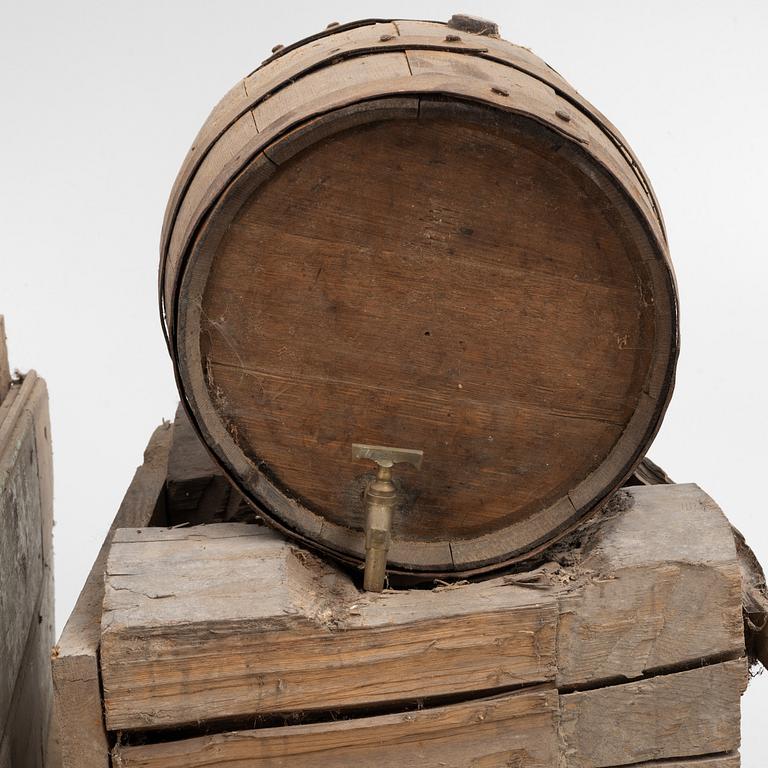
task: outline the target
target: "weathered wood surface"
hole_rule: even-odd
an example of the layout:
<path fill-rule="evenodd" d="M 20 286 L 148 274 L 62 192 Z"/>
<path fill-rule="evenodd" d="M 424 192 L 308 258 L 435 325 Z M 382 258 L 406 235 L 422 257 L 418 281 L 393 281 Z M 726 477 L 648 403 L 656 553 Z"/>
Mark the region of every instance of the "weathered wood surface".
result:
<path fill-rule="evenodd" d="M 164 492 L 172 428 L 170 424 L 164 424 L 156 429 L 145 452 L 143 465 L 137 470 L 56 647 L 52 665 L 55 694 L 55 718 L 64 768 L 109 768 L 109 745 L 104 726 L 98 663 L 101 615 L 104 592 L 104 573 L 109 546 L 115 529 L 126 526 L 147 526 L 164 502 Z"/>
<path fill-rule="evenodd" d="M 0 728 L 7 718 L 17 673 L 26 645 L 28 634 L 45 578 L 42 514 L 37 467 L 35 437 L 31 416 L 23 407 L 36 383 L 32 375 L 18 392 L 0 425 L 0 585 L 0 659 L 4 660 L 0 668 Z"/>
<path fill-rule="evenodd" d="M 732 526 L 742 580 L 742 599 L 745 628 L 745 639 L 748 656 L 754 661 L 758 661 L 768 668 L 768 589 L 764 570 L 739 530 Z M 637 468 L 631 480 L 632 485 L 652 485 L 662 483 L 670 484 L 674 482 L 665 471 L 646 457 Z"/>
<path fill-rule="evenodd" d="M 740 743 L 740 698 L 747 686 L 748 672 L 746 658 L 735 660 L 615 686 L 564 695 L 560 699 L 560 732 L 568 765 L 574 768 L 599 768 L 683 756 L 726 752 L 737 749 Z"/>
<path fill-rule="evenodd" d="M 5 332 L 4 317 L 0 314 L 0 403 L 6 397 L 11 385 L 11 378 L 7 345 Z"/>
<path fill-rule="evenodd" d="M 0 768 L 58 768 L 53 747 L 50 742 L 52 728 L 53 696 L 50 661 L 55 628 L 53 581 L 49 580 L 44 583 L 42 594 L 31 604 L 35 613 L 26 640 L 24 655 L 19 666 L 19 673 L 11 701 L 8 720 L 0 739 Z M 3 762 L 3 754 L 7 762 Z"/>
<path fill-rule="evenodd" d="M 740 575 L 730 528 L 719 509 L 696 485 L 636 487 L 623 491 L 603 517 L 585 528 L 580 538 L 552 551 L 551 560 L 532 572 L 433 590 L 403 590 L 381 594 L 359 593 L 348 575 L 297 549 L 268 529 L 252 525 L 234 524 L 175 529 L 125 529 L 117 532 L 107 565 L 101 655 L 106 716 L 109 729 L 145 729 L 282 712 L 354 708 L 552 681 L 565 690 L 591 682 L 636 678 L 664 669 L 744 654 Z"/>
<path fill-rule="evenodd" d="M 620 677 L 633 678 L 667 667 L 725 653 L 741 655 L 744 647 L 743 624 L 740 607 L 742 587 L 737 555 L 728 521 L 715 502 L 696 485 L 684 484 L 647 486 L 626 489 L 613 509 L 608 511 L 581 548 L 579 569 L 588 572 L 582 588 L 565 591 L 560 597 L 560 621 L 558 635 L 558 681 L 560 685 L 581 685 L 591 681 Z M 633 506 L 621 513 L 621 498 Z"/>
<path fill-rule="evenodd" d="M 0 404 L 0 751 L 15 768 L 37 767 L 45 759 L 52 701 L 49 658 L 54 639 L 52 510 L 52 459 L 47 389 L 43 380 L 31 371 L 8 391 Z"/>
<path fill-rule="evenodd" d="M 542 152 L 520 139 L 511 152 L 508 137 L 449 120 L 417 121 L 389 121 L 305 151 L 302 162 L 290 164 L 258 195 L 258 203 L 241 213 L 221 247 L 207 283 L 204 327 L 208 384 L 220 391 L 220 406 L 237 426 L 238 444 L 267 465 L 281 484 L 337 524 L 362 529 L 361 478 L 371 468 L 349 459 L 353 442 L 424 447 L 427 462 L 419 473 L 402 470 L 401 479 L 411 490 L 394 535 L 405 540 L 434 539 L 438 529 L 446 540 L 472 539 L 522 521 L 511 538 L 521 541 L 537 512 L 561 500 L 608 455 L 636 410 L 643 382 L 636 371 L 647 368 L 653 351 L 652 306 L 645 306 L 630 261 L 636 249 L 605 216 L 603 200 L 564 217 L 570 201 L 581 193 L 581 183 L 560 167 L 541 168 Z M 530 271 L 525 265 L 542 242 L 546 216 L 557 217 L 572 237 L 566 253 L 546 254 L 558 268 Z M 497 192 L 474 210 L 469 200 L 493 177 Z M 539 461 L 551 434 L 558 434 L 558 462 Z M 610 369 L 599 389 L 586 386 L 589 371 Z M 597 237 L 606 253 L 605 263 L 596 263 L 587 243 Z M 243 306 L 257 308 L 253 317 L 230 303 L 235 284 Z M 559 297 L 570 294 L 578 311 L 564 312 Z M 414 199 L 432 201 L 421 213 L 414 210 Z M 372 227 L 373 211 L 383 211 L 381 227 Z M 364 253 L 387 254 L 387 267 Z M 312 212 L 323 205 L 322 226 Z M 264 103 L 276 110 L 278 95 Z M 350 211 L 350 200 L 357 200 L 361 210 Z M 371 407 L 384 396 L 388 407 Z M 584 454 L 598 458 L 584 467 Z M 508 200 L 517 200 L 511 220 Z M 546 185 L 526 181 L 547 178 Z"/>
<path fill-rule="evenodd" d="M 126 530 L 117 532 L 108 564 L 102 642 L 102 666 L 107 724 L 110 729 L 153 727 L 247 714 L 356 706 L 515 685 L 531 679 L 550 679 L 553 675 L 556 608 L 553 600 L 539 606 L 536 590 L 501 589 L 494 583 L 471 585 L 463 591 L 446 591 L 438 601 L 430 591 L 413 591 L 369 603 L 346 579 L 265 529 L 246 525 L 226 524 L 174 531 Z M 198 632 L 208 633 L 211 642 L 201 646 Z"/>
<path fill-rule="evenodd" d="M 647 184 L 622 145 L 591 108 L 552 86 L 545 63 L 507 43 L 435 24 L 397 21 L 350 28 L 274 59 L 225 97 L 175 185 L 163 232 L 164 300 L 181 387 L 198 429 L 229 474 L 275 524 L 310 545 L 356 563 L 362 558 L 361 490 L 370 468 L 350 460 L 350 445 L 358 440 L 423 448 L 427 459 L 421 473 L 401 472 L 402 506 L 395 517 L 390 561 L 394 569 L 425 574 L 474 572 L 518 560 L 575 524 L 626 479 L 655 431 L 670 396 L 677 345 L 675 291 L 659 216 Z"/>
<path fill-rule="evenodd" d="M 671 765 L 710 768 L 739 764 L 733 755 L 694 763 L 679 758 L 728 752 L 739 746 L 739 699 L 748 678 L 744 659 L 628 684 L 560 696 L 555 689 L 520 692 L 443 707 L 431 708 L 393 715 L 234 732 L 135 747 L 119 745 L 114 750 L 115 765 L 125 768 L 198 768 L 221 765 L 254 768 L 262 766 L 349 768 L 372 765 L 384 768 L 468 768 L 543 768 L 562 764 L 563 768 L 598 768 L 678 757 Z"/>
<path fill-rule="evenodd" d="M 336 768 L 356 768 L 375 765 L 379 768 L 429 768 L 446 765 L 491 768 L 498 766 L 552 766 L 556 764 L 558 753 L 555 724 L 558 696 L 553 689 L 475 701 L 456 705 L 392 715 L 309 725 L 289 726 L 234 733 L 142 747 L 116 747 L 115 764 L 127 768 L 192 768 L 225 764 L 234 768 L 274 768 L 278 766 L 310 768 L 320 765 Z"/>

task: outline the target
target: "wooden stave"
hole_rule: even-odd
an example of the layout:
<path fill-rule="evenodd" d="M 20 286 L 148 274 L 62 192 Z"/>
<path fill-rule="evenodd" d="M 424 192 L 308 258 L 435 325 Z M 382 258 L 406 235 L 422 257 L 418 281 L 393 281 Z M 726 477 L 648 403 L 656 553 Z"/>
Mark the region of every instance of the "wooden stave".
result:
<path fill-rule="evenodd" d="M 586 506 L 594 509 L 631 474 L 658 428 L 669 400 L 677 350 L 677 310 L 674 278 L 669 261 L 661 218 L 651 214 L 653 207 L 648 204 L 641 206 L 637 198 L 638 189 L 627 191 L 627 184 L 619 183 L 613 170 L 600 162 L 590 146 L 584 150 L 594 164 L 603 168 L 617 183 L 634 206 L 639 210 L 639 217 L 647 227 L 663 264 L 661 271 L 668 282 L 670 328 L 669 333 L 669 356 L 664 380 L 659 386 L 659 391 L 663 396 L 655 411 L 632 459 L 624 465 L 620 476 L 602 494 L 592 498 Z M 451 556 L 451 563 L 425 563 L 423 568 L 414 568 L 411 563 L 394 562 L 392 571 L 412 574 L 416 570 L 426 577 L 449 573 L 466 575 L 494 569 L 531 556 L 580 523 L 586 514 L 581 506 L 575 517 L 561 524 L 557 530 L 550 530 L 544 538 L 534 546 L 528 546 L 516 556 L 502 555 L 491 558 L 466 559 L 458 565 Z M 261 139 L 256 150 L 252 147 L 240 163 L 240 170 L 220 182 L 221 192 L 206 209 L 200 210 L 185 236 L 182 250 L 186 258 L 210 219 L 217 201 L 225 197 L 237 174 L 268 147 L 277 144 L 301 125 L 311 122 L 318 115 L 306 114 L 299 119 L 289 121 L 271 136 L 269 130 L 257 135 Z M 179 364 L 178 330 L 173 323 L 171 340 L 173 345 L 174 366 L 180 390 L 192 423 L 216 458 L 246 496 L 252 496 L 241 477 L 249 471 L 247 467 L 233 468 L 226 456 L 217 455 L 211 446 L 211 436 L 201 427 L 200 418 L 186 396 L 186 387 Z M 262 509 L 271 524 L 307 544 L 348 562 L 360 562 L 360 547 L 345 550 L 337 546 L 327 546 L 316 539 L 319 534 L 319 529 L 297 530 L 296 526 L 287 526 L 268 511 Z M 414 87 L 413 93 L 401 89 L 389 94 L 389 98 L 422 97 L 423 91 Z M 174 276 L 173 307 L 178 310 L 178 293 L 181 288 L 181 280 Z M 467 98 L 467 94 L 458 94 L 446 88 L 442 95 L 455 98 Z M 555 131 L 562 128 L 558 123 L 541 121 Z M 574 142 L 574 134 L 559 130 L 561 134 Z M 372 98 L 383 98 L 384 94 L 378 89 L 375 94 L 368 94 Z M 344 108 L 337 104 L 329 113 Z M 439 95 L 438 91 L 432 91 L 429 96 Z M 345 106 L 365 100 L 351 101 Z M 491 102 L 492 107 L 500 106 Z"/>
<path fill-rule="evenodd" d="M 282 83 L 259 89 L 249 99 L 246 83 L 253 78 L 264 78 L 264 72 L 275 62 L 317 40 L 325 40 L 351 30 L 370 30 L 373 34 L 361 40 L 359 46 L 353 46 L 349 55 L 372 55 L 393 50 L 415 49 L 415 42 L 401 35 L 400 28 L 405 24 L 424 26 L 436 38 L 451 28 L 439 22 L 375 19 L 367 19 L 332 27 L 281 49 L 264 61 L 261 66 L 233 86 L 214 108 L 199 132 L 184 160 L 171 191 L 162 226 L 158 286 L 161 325 L 170 350 L 170 335 L 173 319 L 166 285 L 175 283 L 177 269 L 171 268 L 167 278 L 171 234 L 184 197 L 209 152 L 238 118 L 295 78 L 302 77 L 317 66 L 301 67 L 284 75 Z M 469 33 L 461 33 L 470 35 L 471 44 L 466 49 L 471 52 L 475 48 L 492 47 L 494 54 L 477 54 L 519 69 L 553 88 L 555 93 L 591 119 L 622 154 L 644 189 L 661 229 L 662 237 L 666 242 L 666 229 L 655 193 L 648 177 L 632 149 L 617 128 L 595 107 L 583 97 L 555 70 L 527 49 L 506 41 Z M 375 42 L 381 25 L 391 25 L 396 40 Z M 460 49 L 455 42 L 449 47 L 434 43 L 429 47 L 434 50 L 464 50 L 465 45 L 462 39 Z M 319 66 L 332 66 L 338 55 L 338 50 L 331 50 Z M 215 128 L 219 121 L 226 125 L 223 129 Z M 247 99 L 237 99 L 242 90 Z M 243 110 L 243 104 L 248 104 L 248 110 Z"/>
<path fill-rule="evenodd" d="M 180 246 L 176 250 L 176 254 L 170 253 L 162 259 L 161 266 L 163 273 L 164 297 L 161 301 L 162 306 L 176 306 L 172 292 L 177 286 L 181 262 L 197 228 L 214 203 L 209 200 L 208 204 L 192 213 L 192 225 L 187 227 Z M 622 159 L 606 155 L 601 159 L 593 157 L 597 163 L 608 166 L 614 175 L 624 173 L 631 182 Z M 665 236 L 660 219 L 650 218 L 656 240 L 663 244 L 666 264 L 674 279 L 674 272 L 667 253 Z M 274 124 L 267 127 L 264 138 L 249 149 L 247 155 L 249 160 L 256 156 L 262 147 L 276 137 L 268 132 L 274 128 Z M 240 161 L 222 178 L 216 181 L 219 188 L 217 194 L 221 193 L 228 183 L 232 181 L 245 163 Z M 557 123 L 545 122 L 545 124 L 569 138 L 574 137 Z M 282 126 L 282 133 L 287 133 L 303 120 L 311 119 L 314 115 L 310 114 L 290 125 Z M 174 311 L 166 319 L 168 323 L 167 331 L 170 335 L 173 331 Z M 454 91 L 441 91 L 446 97 L 461 98 L 461 94 Z M 636 198 L 635 203 L 649 205 L 648 201 L 641 196 L 639 203 Z M 428 91 L 432 96 L 441 93 L 440 89 Z M 423 90 L 413 86 L 412 93 L 419 93 Z M 205 184 L 206 191 L 210 192 L 210 184 Z M 497 102 L 488 101 L 491 105 L 500 106 Z M 175 235 L 175 226 L 169 236 Z M 401 91 L 401 95 L 407 95 L 408 91 Z M 257 137 L 263 135 L 258 132 Z"/>

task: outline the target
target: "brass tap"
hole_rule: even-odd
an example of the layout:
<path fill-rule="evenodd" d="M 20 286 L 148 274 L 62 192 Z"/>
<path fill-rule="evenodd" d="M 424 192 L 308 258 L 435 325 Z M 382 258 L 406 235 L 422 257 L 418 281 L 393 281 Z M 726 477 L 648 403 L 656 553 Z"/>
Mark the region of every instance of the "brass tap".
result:
<path fill-rule="evenodd" d="M 392 516 L 398 502 L 398 494 L 392 478 L 393 466 L 399 463 L 408 463 L 419 469 L 423 458 L 423 452 L 419 450 L 360 444 L 352 444 L 354 458 L 371 460 L 377 464 L 377 473 L 375 479 L 369 483 L 364 496 L 366 513 L 365 532 L 365 548 L 366 552 L 364 578 L 364 588 L 368 591 L 381 592 L 384 588 L 388 552 L 391 540 Z"/>

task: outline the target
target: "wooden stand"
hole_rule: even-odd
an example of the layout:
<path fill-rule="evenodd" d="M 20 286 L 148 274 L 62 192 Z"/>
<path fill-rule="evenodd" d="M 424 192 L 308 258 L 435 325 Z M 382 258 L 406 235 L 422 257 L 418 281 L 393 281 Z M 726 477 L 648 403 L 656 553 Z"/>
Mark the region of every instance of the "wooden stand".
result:
<path fill-rule="evenodd" d="M 744 581 L 732 529 L 715 503 L 695 485 L 638 486 L 621 490 L 605 511 L 526 569 L 485 580 L 371 594 L 359 591 L 359 577 L 318 558 L 266 528 L 247 522 L 241 502 L 222 481 L 182 418 L 156 432 L 64 633 L 54 663 L 57 714 L 66 767 L 122 767 L 271 766 L 346 768 L 354 766 L 486 768 L 558 766 L 592 768 L 637 764 L 682 768 L 736 768 L 739 763 L 739 699 L 746 686 L 748 666 L 742 608 Z M 180 527 L 180 511 L 201 523 L 208 503 L 213 524 Z M 755 576 L 750 586 L 762 612 L 762 592 Z"/>
<path fill-rule="evenodd" d="M 44 381 L 31 371 L 21 380 L 12 382 L 9 370 L 3 321 L 0 315 L 0 768 L 40 768 L 52 760 L 48 743 L 53 694 L 50 676 L 49 658 L 54 639 L 52 547 L 52 462 L 47 390 Z"/>

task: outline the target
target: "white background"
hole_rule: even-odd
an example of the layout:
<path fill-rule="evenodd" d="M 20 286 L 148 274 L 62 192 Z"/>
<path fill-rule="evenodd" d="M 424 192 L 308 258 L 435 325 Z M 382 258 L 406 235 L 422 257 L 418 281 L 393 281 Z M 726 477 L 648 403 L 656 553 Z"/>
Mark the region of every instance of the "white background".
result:
<path fill-rule="evenodd" d="M 665 215 L 681 294 L 682 346 L 675 397 L 650 455 L 678 481 L 696 481 L 718 501 L 763 561 L 768 565 L 768 528 L 763 481 L 768 463 L 766 401 L 766 335 L 768 135 L 768 2 L 486 2 L 467 0 L 462 8 L 439 2 L 212 2 L 137 0 L 118 2 L 0 2 L 0 313 L 5 314 L 13 366 L 36 369 L 47 379 L 51 397 L 55 467 L 57 616 L 62 628 L 151 433 L 162 418 L 172 418 L 177 396 L 157 317 L 156 276 L 159 230 L 167 196 L 186 150 L 211 108 L 231 85 L 258 65 L 276 43 L 289 43 L 335 22 L 373 16 L 445 19 L 459 10 L 497 20 L 505 37 L 531 48 L 556 68 L 619 127 L 638 154 L 652 180 Z M 759 742 L 768 724 L 768 674 L 753 680 L 743 702 L 743 766 L 765 768 Z M 691 595 L 707 610 L 707 595 Z"/>

